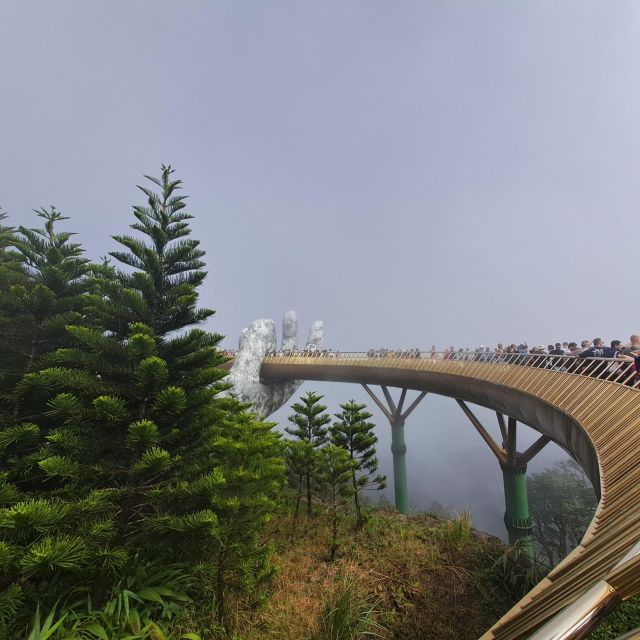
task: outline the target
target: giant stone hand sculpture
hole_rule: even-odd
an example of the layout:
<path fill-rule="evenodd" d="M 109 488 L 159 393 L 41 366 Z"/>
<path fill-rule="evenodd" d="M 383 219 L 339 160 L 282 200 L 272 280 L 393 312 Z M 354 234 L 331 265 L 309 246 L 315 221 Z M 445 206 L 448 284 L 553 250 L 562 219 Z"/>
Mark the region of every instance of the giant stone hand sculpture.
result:
<path fill-rule="evenodd" d="M 260 382 L 260 368 L 263 357 L 277 350 L 276 330 L 274 320 L 258 319 L 240 333 L 239 349 L 227 380 L 233 384 L 231 391 L 239 400 L 253 404 L 251 410 L 265 418 L 285 404 L 301 384 L 302 381 L 294 380 L 266 385 Z M 297 350 L 298 317 L 295 312 L 289 311 L 284 314 L 283 322 L 281 350 L 285 352 Z M 312 324 L 306 348 L 316 349 L 321 348 L 324 330 L 322 321 L 317 321 Z"/>

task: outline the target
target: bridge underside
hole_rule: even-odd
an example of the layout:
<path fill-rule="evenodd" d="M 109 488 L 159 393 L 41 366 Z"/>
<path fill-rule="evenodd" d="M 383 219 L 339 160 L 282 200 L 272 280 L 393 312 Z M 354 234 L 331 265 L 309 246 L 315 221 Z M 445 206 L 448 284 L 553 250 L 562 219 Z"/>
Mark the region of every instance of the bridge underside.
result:
<path fill-rule="evenodd" d="M 638 555 L 640 535 L 640 398 L 636 389 L 586 376 L 546 369 L 508 364 L 450 361 L 425 358 L 394 357 L 374 358 L 359 355 L 338 357 L 271 356 L 262 361 L 261 375 L 265 384 L 292 379 L 378 384 L 430 392 L 477 404 L 512 417 L 546 435 L 570 454 L 582 467 L 600 496 L 597 512 L 580 545 L 572 552 L 541 582 L 483 636 L 481 640 L 529 638 L 546 622 L 573 603 L 572 616 L 580 616 L 574 610 L 596 593 L 609 603 L 640 593 L 640 559 Z M 540 638 L 582 638 L 579 630 L 573 635 L 551 634 L 545 627 Z"/>
<path fill-rule="evenodd" d="M 377 368 L 359 366 L 315 364 L 312 358 L 310 364 L 289 365 L 266 362 L 262 365 L 261 376 L 266 383 L 276 381 L 286 375 L 298 379 L 390 386 L 428 392 L 470 402 L 510 416 L 547 436 L 561 447 L 580 464 L 593 486 L 596 493 L 600 498 L 600 476 L 597 456 L 593 445 L 586 432 L 576 420 L 558 408 L 533 395 L 502 385 L 459 375 L 444 374 L 431 371 L 397 368 Z"/>

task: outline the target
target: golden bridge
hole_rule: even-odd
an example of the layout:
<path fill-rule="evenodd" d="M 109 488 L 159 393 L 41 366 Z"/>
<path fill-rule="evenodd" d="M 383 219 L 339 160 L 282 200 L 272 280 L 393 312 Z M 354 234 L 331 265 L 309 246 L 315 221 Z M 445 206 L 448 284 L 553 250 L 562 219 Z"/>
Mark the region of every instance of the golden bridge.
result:
<path fill-rule="evenodd" d="M 622 601 L 640 593 L 640 397 L 633 362 L 540 355 L 471 355 L 458 360 L 447 359 L 441 354 L 409 352 L 405 354 L 327 353 L 312 352 L 268 355 L 261 364 L 261 380 L 266 385 L 292 379 L 359 383 L 364 386 L 391 422 L 396 506 L 406 512 L 406 470 L 404 464 L 404 420 L 427 392 L 455 398 L 497 458 L 504 472 L 507 509 L 505 520 L 511 539 L 528 530 L 527 513 L 518 513 L 519 477 L 524 481 L 525 464 L 550 440 L 558 444 L 578 462 L 592 483 L 599 498 L 598 509 L 580 544 L 488 631 L 480 640 L 566 640 L 583 638 Z M 489 408 L 496 412 L 503 442 L 496 442 L 468 406 L 467 402 Z M 517 451 L 516 428 L 518 421 L 540 432 L 540 438 L 524 452 Z M 407 390 L 419 391 L 418 398 L 404 411 Z M 371 385 L 381 385 L 385 403 L 372 392 Z M 400 399 L 394 400 L 388 387 L 401 388 Z M 640 639 L 640 631 L 623 637 Z"/>

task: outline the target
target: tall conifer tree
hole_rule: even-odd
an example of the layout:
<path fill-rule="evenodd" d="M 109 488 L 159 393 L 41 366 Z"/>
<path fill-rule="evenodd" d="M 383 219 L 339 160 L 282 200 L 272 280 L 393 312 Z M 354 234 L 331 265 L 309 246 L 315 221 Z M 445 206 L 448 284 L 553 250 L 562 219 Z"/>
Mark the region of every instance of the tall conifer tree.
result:
<path fill-rule="evenodd" d="M 328 429 L 325 425 L 329 424 L 331 420 L 329 415 L 324 413 L 327 407 L 321 404 L 322 396 L 310 391 L 299 399 L 302 401 L 291 406 L 295 413 L 287 419 L 295 426 L 286 428 L 287 433 L 291 434 L 314 449 L 319 448 L 328 441 Z M 304 465 L 302 469 L 306 491 L 307 507 L 307 515 L 312 515 L 312 487 L 316 470 L 316 458 L 308 455 L 301 459 Z"/>
<path fill-rule="evenodd" d="M 284 464 L 282 446 L 279 435 L 274 429 L 274 423 L 260 422 L 255 417 L 242 411 L 240 405 L 216 428 L 213 444 L 213 455 L 217 467 L 224 479 L 224 483 L 220 488 L 213 508 L 218 517 L 217 546 L 214 560 L 216 565 L 215 600 L 218 619 L 227 626 L 226 611 L 226 590 L 234 586 L 241 592 L 248 592 L 259 599 L 265 594 L 264 586 L 275 570 L 269 559 L 273 549 L 261 537 L 264 526 L 276 509 L 284 479 Z"/>
<path fill-rule="evenodd" d="M 17 241 L 14 228 L 4 224 L 8 214 L 0 210 L 0 353 L 2 357 L 0 361 L 0 393 L 9 391 L 15 379 L 15 373 L 23 361 L 15 344 L 14 334 L 19 326 L 18 316 L 21 312 L 21 306 L 13 288 L 18 285 L 26 285 L 28 281 L 26 270 L 22 257 L 14 248 Z"/>
<path fill-rule="evenodd" d="M 39 218 L 45 222 L 43 228 L 29 228 L 22 226 L 14 233 L 5 226 L 0 243 L 14 247 L 11 251 L 3 250 L 0 268 L 0 323 L 2 327 L 3 357 L 0 363 L 0 378 L 5 391 L 9 392 L 23 375 L 38 368 L 44 355 L 72 342 L 65 328 L 67 324 L 82 324 L 90 283 L 89 277 L 92 267 L 87 259 L 83 257 L 80 245 L 70 241 L 75 233 L 58 231 L 57 225 L 67 219 L 53 207 L 36 211 Z M 17 418 L 23 403 L 15 397 L 8 398 L 12 417 Z"/>
<path fill-rule="evenodd" d="M 45 228 L 48 237 L 22 230 L 17 247 L 24 257 L 27 274 L 34 283 L 42 276 L 61 295 L 53 296 L 33 283 L 38 312 L 44 308 L 53 320 L 45 323 L 39 315 L 25 325 L 27 338 L 36 332 L 37 349 L 23 348 L 20 376 L 10 395 L 22 409 L 28 407 L 34 421 L 16 426 L 4 420 L 0 434 L 0 461 L 8 472 L 0 477 L 0 526 L 7 534 L 0 543 L 0 624 L 4 610 L 11 616 L 40 596 L 51 603 L 73 588 L 87 589 L 96 605 L 105 600 L 117 579 L 146 563 L 201 562 L 215 574 L 217 554 L 234 522 L 241 522 L 245 537 L 238 534 L 231 554 L 227 546 L 222 579 L 251 573 L 244 564 L 252 557 L 255 582 L 269 571 L 264 557 L 258 553 L 256 539 L 272 503 L 280 463 L 275 456 L 277 441 L 269 426 L 255 421 L 235 399 L 217 399 L 225 372 L 217 367 L 226 360 L 215 348 L 222 337 L 195 327 L 214 313 L 197 307 L 198 288 L 205 276 L 199 242 L 191 239 L 184 199 L 170 167 L 163 167 L 161 178 L 148 178 L 160 188 L 160 194 L 141 186 L 149 206 L 134 208 L 136 236 L 116 236 L 123 249 L 111 254 L 124 268 L 109 265 L 93 268 L 67 245 L 70 234 L 55 234 L 53 212 Z M 56 350 L 47 354 L 39 340 L 45 328 L 55 339 L 47 343 Z M 228 463 L 235 450 L 245 452 L 245 465 Z M 43 251 L 55 265 L 53 269 L 40 259 Z M 84 279 L 90 269 L 95 277 Z"/>
<path fill-rule="evenodd" d="M 386 487 L 386 478 L 376 473 L 378 466 L 375 446 L 378 437 L 374 434 L 375 425 L 368 420 L 373 416 L 366 409 L 366 405 L 350 401 L 340 405 L 342 411 L 334 416 L 339 420 L 330 427 L 332 444 L 340 447 L 346 450 L 354 464 L 350 472 L 353 490 L 353 496 L 358 524 L 362 522 L 362 508 L 360 494 L 362 490 L 374 488 L 380 490 Z"/>
<path fill-rule="evenodd" d="M 354 461 L 344 449 L 329 443 L 321 449 L 320 478 L 326 490 L 332 529 L 332 535 L 329 556 L 330 561 L 334 561 L 339 546 L 338 537 L 340 517 L 346 503 L 353 494 L 353 487 L 351 481 L 352 473 L 356 465 Z"/>
<path fill-rule="evenodd" d="M 43 228 L 20 228 L 15 232 L 4 226 L 0 234 L 0 487 L 0 636 L 9 629 L 22 607 L 32 612 L 34 598 L 48 590 L 58 594 L 75 581 L 74 573 L 96 559 L 93 552 L 100 544 L 99 535 L 92 527 L 99 521 L 106 502 L 89 495 L 90 491 L 72 504 L 64 500 L 63 478 L 57 475 L 54 468 L 62 461 L 51 454 L 57 435 L 43 403 L 49 391 L 45 388 L 36 389 L 37 393 L 27 394 L 26 390 L 35 371 L 44 365 L 54 350 L 72 342 L 64 326 L 71 321 L 79 325 L 86 321 L 83 311 L 91 285 L 90 274 L 92 267 L 83 257 L 80 245 L 70 242 L 73 233 L 58 231 L 58 224 L 65 219 L 54 207 L 36 212 L 44 222 Z M 73 483 L 77 478 L 68 476 L 67 481 Z"/>

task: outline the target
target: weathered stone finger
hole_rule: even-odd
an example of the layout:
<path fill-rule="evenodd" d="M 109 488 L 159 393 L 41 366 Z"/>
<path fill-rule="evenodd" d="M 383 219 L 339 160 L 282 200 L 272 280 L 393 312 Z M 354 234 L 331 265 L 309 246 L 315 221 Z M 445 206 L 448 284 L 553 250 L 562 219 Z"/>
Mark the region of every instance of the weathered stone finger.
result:
<path fill-rule="evenodd" d="M 296 311 L 286 311 L 283 317 L 282 332 L 282 351 L 292 351 L 297 349 L 298 321 Z"/>
<path fill-rule="evenodd" d="M 324 335 L 324 328 L 323 321 L 315 321 L 312 325 L 310 330 L 308 339 L 307 346 L 314 346 L 321 349 Z"/>
<path fill-rule="evenodd" d="M 242 331 L 240 338 L 240 347 L 236 356 L 231 376 L 235 383 L 245 383 L 249 380 L 258 380 L 261 361 L 269 351 L 274 350 L 276 346 L 275 324 L 272 320 L 260 319 L 255 321 L 246 329 Z"/>

